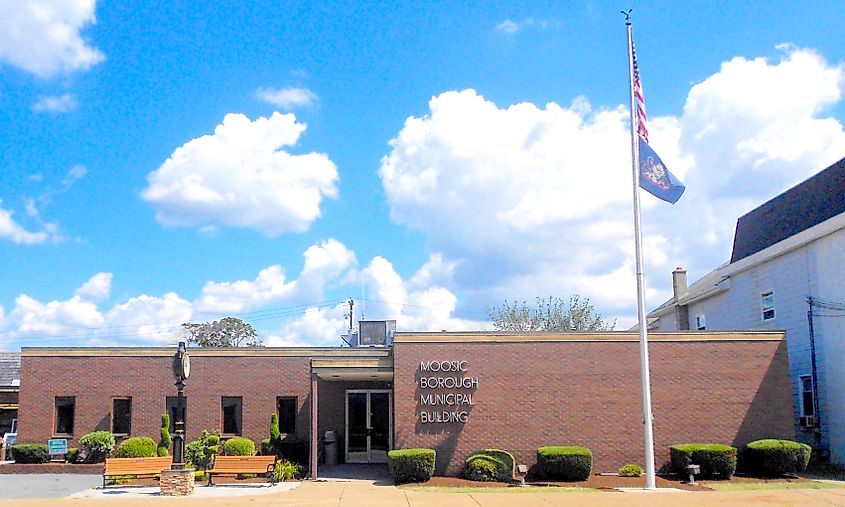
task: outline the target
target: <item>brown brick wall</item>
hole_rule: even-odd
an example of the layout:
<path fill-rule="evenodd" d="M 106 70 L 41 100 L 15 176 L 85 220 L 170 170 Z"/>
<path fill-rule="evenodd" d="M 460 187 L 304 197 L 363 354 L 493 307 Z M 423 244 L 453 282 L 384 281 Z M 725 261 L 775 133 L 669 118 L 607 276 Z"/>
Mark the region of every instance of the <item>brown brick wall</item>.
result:
<path fill-rule="evenodd" d="M 514 343 L 394 343 L 395 448 L 425 447 L 437 449 L 437 473 L 459 474 L 464 459 L 476 448 L 501 448 L 513 452 L 520 463 L 534 464 L 538 447 L 546 445 L 584 445 L 594 453 L 594 471 L 615 471 L 626 463 L 644 463 L 639 344 L 631 341 L 575 342 L 528 342 Z M 656 461 L 658 468 L 668 460 L 668 448 L 671 444 L 702 441 L 739 445 L 764 437 L 794 438 L 791 392 L 785 341 L 686 341 L 658 341 L 650 344 L 650 356 Z M 474 402 L 466 423 L 421 424 L 419 394 L 446 391 L 472 393 Z M 420 362 L 430 360 L 468 360 L 468 371 L 461 375 L 480 378 L 477 389 L 420 390 Z"/>
<path fill-rule="evenodd" d="M 79 437 L 97 429 L 109 429 L 112 397 L 132 397 L 132 436 L 148 436 L 158 439 L 161 414 L 165 412 L 165 397 L 176 395 L 170 357 L 107 357 L 99 356 L 77 357 L 66 356 L 54 357 L 23 356 L 22 360 L 18 442 L 44 442 L 53 437 L 54 396 L 76 396 L 74 434 L 68 445 L 75 446 Z M 203 429 L 213 430 L 221 427 L 221 396 L 243 396 L 243 435 L 258 442 L 269 435 L 270 416 L 275 410 L 276 396 L 296 396 L 298 405 L 296 433 L 306 439 L 310 432 L 310 357 L 215 357 L 191 356 L 192 370 L 184 392 L 188 400 L 187 423 L 187 439 L 196 439 Z"/>

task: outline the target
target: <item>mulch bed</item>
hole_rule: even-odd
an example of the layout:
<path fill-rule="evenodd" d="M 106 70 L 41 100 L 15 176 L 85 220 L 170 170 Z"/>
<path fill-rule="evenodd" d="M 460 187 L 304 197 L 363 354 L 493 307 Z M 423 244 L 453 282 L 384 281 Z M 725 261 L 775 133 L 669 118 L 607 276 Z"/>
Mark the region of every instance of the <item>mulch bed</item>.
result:
<path fill-rule="evenodd" d="M 591 488 L 605 490 L 613 490 L 617 488 L 645 488 L 645 477 L 626 477 L 599 475 L 592 475 L 586 481 L 564 482 L 542 481 L 526 481 L 527 486 L 543 487 Z M 482 482 L 472 481 L 458 477 L 448 477 L 436 476 L 427 482 L 419 485 L 427 487 L 480 488 L 505 488 L 513 486 L 504 483 L 496 482 Z M 710 491 L 710 489 L 700 484 L 690 485 L 675 479 L 660 477 L 656 477 L 656 487 L 661 488 L 673 488 L 692 491 Z"/>

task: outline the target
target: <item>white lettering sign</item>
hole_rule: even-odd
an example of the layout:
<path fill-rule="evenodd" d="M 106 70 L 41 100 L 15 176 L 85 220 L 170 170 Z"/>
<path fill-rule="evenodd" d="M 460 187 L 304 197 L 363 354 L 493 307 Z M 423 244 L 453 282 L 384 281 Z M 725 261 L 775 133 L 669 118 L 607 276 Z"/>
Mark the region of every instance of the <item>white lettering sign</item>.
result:
<path fill-rule="evenodd" d="M 465 392 L 477 389 L 479 385 L 479 378 L 461 375 L 468 372 L 468 361 L 460 360 L 444 360 L 442 361 L 420 361 L 420 374 L 418 386 L 420 390 L 437 390 L 441 392 L 420 393 L 419 402 L 421 409 L 419 413 L 419 420 L 421 424 L 454 423 L 466 423 L 469 415 L 468 408 L 475 405 L 472 392 Z M 433 373 L 445 373 L 448 375 L 430 375 Z M 455 390 L 450 392 L 442 392 L 444 390 Z"/>

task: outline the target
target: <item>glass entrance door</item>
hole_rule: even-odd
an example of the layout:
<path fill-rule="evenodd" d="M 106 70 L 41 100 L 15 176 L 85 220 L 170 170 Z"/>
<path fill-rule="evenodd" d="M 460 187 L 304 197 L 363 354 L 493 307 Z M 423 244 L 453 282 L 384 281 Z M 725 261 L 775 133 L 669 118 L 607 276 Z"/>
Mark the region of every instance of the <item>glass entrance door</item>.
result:
<path fill-rule="evenodd" d="M 392 421 L 391 392 L 387 390 L 348 390 L 346 398 L 346 463 L 387 463 L 387 453 L 392 446 Z"/>

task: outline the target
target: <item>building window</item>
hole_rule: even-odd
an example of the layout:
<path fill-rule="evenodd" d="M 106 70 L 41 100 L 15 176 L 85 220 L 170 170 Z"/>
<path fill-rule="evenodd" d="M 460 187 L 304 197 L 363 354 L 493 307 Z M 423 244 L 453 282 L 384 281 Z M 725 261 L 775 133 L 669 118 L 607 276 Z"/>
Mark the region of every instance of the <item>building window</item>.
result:
<path fill-rule="evenodd" d="M 242 425 L 242 397 L 222 397 L 221 401 L 222 411 L 222 432 L 226 435 L 241 435 Z"/>
<path fill-rule="evenodd" d="M 764 321 L 771 320 L 775 318 L 775 312 L 773 296 L 773 291 L 768 291 L 761 293 L 761 304 L 762 320 Z"/>
<path fill-rule="evenodd" d="M 112 417 L 112 433 L 119 435 L 129 435 L 131 432 L 131 423 L 132 405 L 131 398 L 113 398 Z"/>
<path fill-rule="evenodd" d="M 812 376 L 808 375 L 800 375 L 801 397 L 801 407 L 803 416 L 814 416 L 815 414 L 814 394 L 813 387 Z"/>
<path fill-rule="evenodd" d="M 705 316 L 704 314 L 700 314 L 695 317 L 696 330 L 697 330 L 701 331 L 706 330 L 706 321 Z"/>
<path fill-rule="evenodd" d="M 289 433 L 293 435 L 296 431 L 296 423 L 297 401 L 297 397 L 277 397 L 277 410 L 279 422 L 279 429 L 280 433 L 285 434 Z"/>
<path fill-rule="evenodd" d="M 55 397 L 55 434 L 60 435 L 73 435 L 74 429 L 75 397 L 72 396 L 68 397 Z"/>
<path fill-rule="evenodd" d="M 170 425 L 169 430 L 171 434 L 175 433 L 175 423 L 179 415 L 177 411 L 178 409 L 178 396 L 168 396 L 166 399 L 166 412 L 170 417 Z M 182 421 L 186 423 L 187 406 L 188 398 L 183 396 Z"/>

